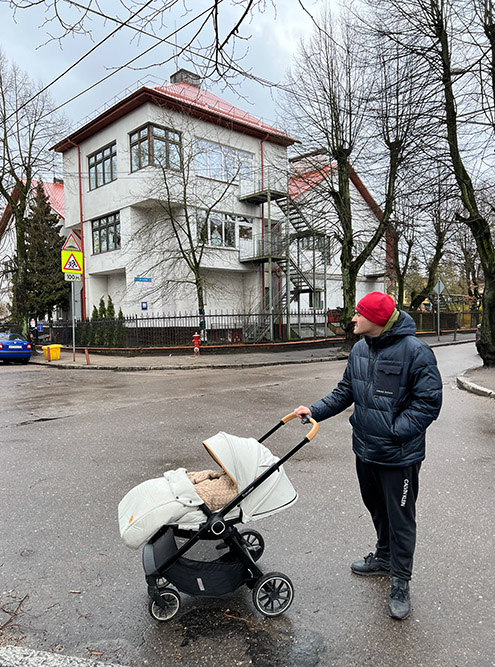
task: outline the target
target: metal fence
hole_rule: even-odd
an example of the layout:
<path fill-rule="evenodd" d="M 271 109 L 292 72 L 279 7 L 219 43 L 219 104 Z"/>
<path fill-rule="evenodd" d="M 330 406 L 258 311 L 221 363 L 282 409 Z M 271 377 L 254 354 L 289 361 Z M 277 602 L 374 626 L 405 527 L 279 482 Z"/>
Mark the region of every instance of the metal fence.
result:
<path fill-rule="evenodd" d="M 332 334 L 326 328 L 326 313 L 322 310 L 316 311 L 312 310 L 290 315 L 291 336 L 287 334 L 288 329 L 287 314 L 247 313 L 228 313 L 182 314 L 163 316 L 134 316 L 117 319 L 90 320 L 76 323 L 76 345 L 84 347 L 125 347 L 129 348 L 183 346 L 191 346 L 193 333 L 200 333 L 202 344 L 228 345 L 241 343 L 246 344 L 271 340 L 281 341 L 295 338 L 306 339 L 325 337 Z M 52 342 L 67 345 L 72 344 L 72 322 L 58 321 L 44 327 L 44 334 Z"/>
<path fill-rule="evenodd" d="M 191 314 L 182 314 L 162 316 L 132 316 L 119 319 L 90 320 L 76 324 L 76 345 L 82 347 L 106 347 L 129 348 L 191 346 L 193 333 L 200 333 L 202 344 L 218 345 L 247 344 L 271 341 L 306 340 L 336 337 L 343 333 L 339 326 L 339 310 L 310 310 L 290 313 L 290 324 L 287 320 L 287 313 L 278 314 L 260 313 L 252 314 L 208 312 L 203 315 Z M 442 312 L 440 320 L 441 331 L 475 327 L 481 316 L 477 310 L 470 313 Z M 58 321 L 51 324 L 44 324 L 42 340 L 67 345 L 72 344 L 72 322 Z M 416 323 L 417 331 L 437 331 L 436 313 L 415 311 L 410 313 Z"/>

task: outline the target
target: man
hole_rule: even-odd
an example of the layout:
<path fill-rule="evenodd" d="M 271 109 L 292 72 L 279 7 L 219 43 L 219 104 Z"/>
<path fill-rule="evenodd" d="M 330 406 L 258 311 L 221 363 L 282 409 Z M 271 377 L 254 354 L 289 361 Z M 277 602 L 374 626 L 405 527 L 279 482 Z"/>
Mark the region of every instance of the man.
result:
<path fill-rule="evenodd" d="M 309 415 L 319 422 L 341 412 L 354 403 L 354 411 L 350 419 L 353 429 L 353 450 L 356 456 L 356 467 L 362 498 L 371 516 L 377 535 L 376 551 L 350 565 L 352 572 L 359 575 L 392 576 L 388 610 L 392 618 L 402 620 L 410 614 L 411 607 L 409 591 L 416 537 L 415 507 L 419 486 L 419 470 L 425 455 L 425 430 L 440 412 L 442 397 L 442 383 L 434 354 L 428 346 L 417 338 L 414 320 L 406 313 L 396 309 L 393 299 L 387 294 L 372 291 L 358 302 L 353 320 L 355 333 L 365 337 L 353 346 L 342 380 L 331 393 L 308 408 L 300 405 L 295 411 L 298 416 Z"/>

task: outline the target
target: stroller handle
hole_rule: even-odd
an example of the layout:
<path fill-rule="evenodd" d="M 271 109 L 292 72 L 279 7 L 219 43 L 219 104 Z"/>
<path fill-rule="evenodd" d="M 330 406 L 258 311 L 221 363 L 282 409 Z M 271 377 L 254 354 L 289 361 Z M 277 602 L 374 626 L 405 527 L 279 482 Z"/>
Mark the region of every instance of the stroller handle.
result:
<path fill-rule="evenodd" d="M 314 419 L 309 417 L 308 420 L 312 425 L 312 429 L 307 435 L 306 437 L 308 441 L 311 441 L 316 435 L 318 433 L 319 427 L 318 423 Z M 281 421 L 285 424 L 293 419 L 299 417 L 293 412 L 283 417 Z"/>

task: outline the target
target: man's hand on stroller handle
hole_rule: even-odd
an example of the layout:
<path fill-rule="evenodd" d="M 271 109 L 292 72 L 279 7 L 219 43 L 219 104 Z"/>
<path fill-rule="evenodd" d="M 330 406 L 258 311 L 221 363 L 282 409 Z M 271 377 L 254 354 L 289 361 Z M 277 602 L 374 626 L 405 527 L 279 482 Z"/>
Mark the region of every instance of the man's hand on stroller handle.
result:
<path fill-rule="evenodd" d="M 311 423 L 312 427 L 311 431 L 307 434 L 306 439 L 308 441 L 312 440 L 317 433 L 319 428 L 317 422 L 312 418 L 312 414 L 310 410 L 304 406 L 301 406 L 294 411 L 287 415 L 281 420 L 280 425 L 285 424 L 290 421 L 294 419 L 299 418 L 302 424 L 306 424 Z"/>
<path fill-rule="evenodd" d="M 311 410 L 308 407 L 304 406 L 300 406 L 293 411 L 299 418 L 300 418 L 303 423 L 308 423 L 309 420 L 312 416 Z"/>

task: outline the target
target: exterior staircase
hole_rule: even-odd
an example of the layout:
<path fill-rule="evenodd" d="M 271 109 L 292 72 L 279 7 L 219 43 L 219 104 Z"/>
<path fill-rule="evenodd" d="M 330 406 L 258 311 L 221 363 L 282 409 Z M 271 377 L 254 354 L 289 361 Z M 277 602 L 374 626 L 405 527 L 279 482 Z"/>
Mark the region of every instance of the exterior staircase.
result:
<path fill-rule="evenodd" d="M 252 250 L 240 253 L 240 261 L 252 261 L 265 262 L 270 259 L 277 264 L 285 276 L 289 275 L 291 285 L 289 295 L 287 291 L 285 281 L 280 292 L 273 301 L 270 309 L 263 308 L 263 302 L 258 303 L 255 308 L 251 310 L 253 316 L 243 331 L 243 337 L 245 341 L 258 342 L 269 337 L 275 320 L 287 314 L 291 302 L 295 300 L 301 293 L 313 293 L 322 290 L 314 285 L 312 272 L 305 272 L 297 260 L 290 251 L 290 245 L 299 239 L 320 237 L 325 235 L 308 221 L 303 212 L 296 202 L 286 195 L 273 200 L 289 222 L 291 231 L 283 237 L 276 235 L 268 237 L 253 238 Z"/>
<path fill-rule="evenodd" d="M 249 318 L 248 322 L 243 331 L 243 341 L 256 343 L 261 341 L 268 337 L 271 327 L 273 317 L 279 318 L 287 312 L 287 305 L 285 295 L 285 288 L 279 296 L 279 297 L 273 305 L 273 311 L 271 312 L 264 307 L 261 301 L 254 309 L 251 310 L 252 318 Z"/>
<path fill-rule="evenodd" d="M 286 198 L 277 200 L 276 203 L 289 221 L 295 232 L 294 237 L 303 237 L 321 235 L 321 234 L 308 220 L 296 202 L 288 196 Z"/>

